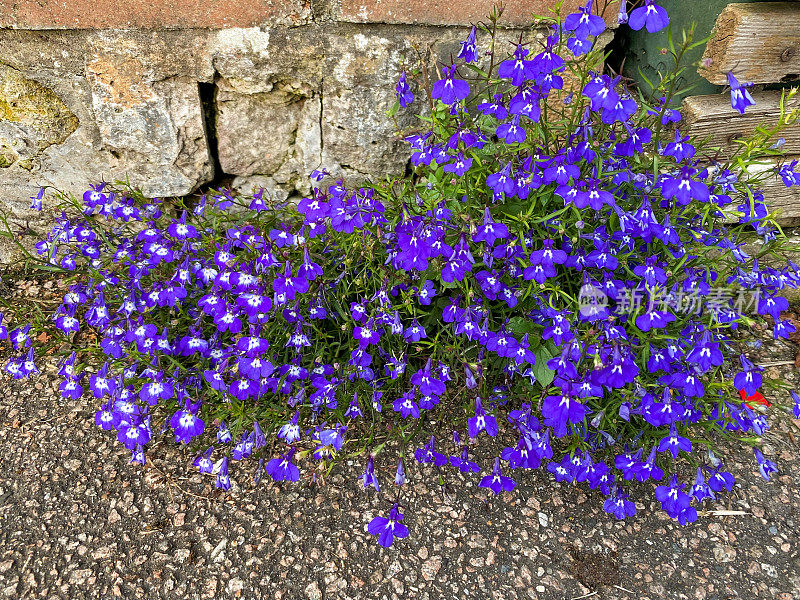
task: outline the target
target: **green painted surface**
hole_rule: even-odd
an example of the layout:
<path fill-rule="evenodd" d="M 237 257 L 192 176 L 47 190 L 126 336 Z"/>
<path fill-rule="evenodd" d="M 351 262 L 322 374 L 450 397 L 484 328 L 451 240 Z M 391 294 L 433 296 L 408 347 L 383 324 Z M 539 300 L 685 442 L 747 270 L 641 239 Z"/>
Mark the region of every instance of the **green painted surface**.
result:
<path fill-rule="evenodd" d="M 646 92 L 649 88 L 640 74 L 639 69 L 653 84 L 659 80 L 658 72 L 670 72 L 674 64 L 670 55 L 661 53 L 663 49 L 668 47 L 668 34 L 666 29 L 652 35 L 644 29 L 638 32 L 625 28 L 627 32 L 624 74 L 640 84 Z M 684 30 L 688 31 L 692 24 L 696 24 L 693 40 L 698 41 L 709 37 L 718 16 L 732 0 L 663 0 L 659 3 L 669 12 L 672 36 L 676 43 L 682 39 Z M 688 67 L 679 83 L 680 87 L 694 86 L 690 90 L 676 99 L 690 95 L 712 94 L 720 92 L 723 88 L 712 84 L 697 74 L 696 65 L 701 59 L 704 49 L 704 44 L 688 53 L 686 63 Z M 754 2 L 759 0 L 736 0 L 740 3 Z"/>

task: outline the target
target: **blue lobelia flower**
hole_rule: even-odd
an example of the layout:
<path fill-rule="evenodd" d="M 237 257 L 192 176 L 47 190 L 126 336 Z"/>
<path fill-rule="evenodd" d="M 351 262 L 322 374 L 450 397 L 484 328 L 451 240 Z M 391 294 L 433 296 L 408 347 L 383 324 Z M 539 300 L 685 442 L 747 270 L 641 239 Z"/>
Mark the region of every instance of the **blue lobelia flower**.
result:
<path fill-rule="evenodd" d="M 405 484 L 406 480 L 406 476 L 404 462 L 402 456 L 398 459 L 398 464 L 394 480 L 395 485 L 401 486 Z"/>
<path fill-rule="evenodd" d="M 368 458 L 367 464 L 364 472 L 361 476 L 361 480 L 364 486 L 364 487 L 373 486 L 376 491 L 380 491 L 380 487 L 374 468 L 374 458 L 371 454 Z"/>
<path fill-rule="evenodd" d="M 563 26 L 564 30 L 574 32 L 575 37 L 580 40 L 585 40 L 590 36 L 599 36 L 605 29 L 605 23 L 602 17 L 591 14 L 593 4 L 593 0 L 588 0 L 578 13 L 569 14 L 564 20 Z"/>
<path fill-rule="evenodd" d="M 266 473 L 270 475 L 275 481 L 288 481 L 295 482 L 299 480 L 299 468 L 291 461 L 295 452 L 295 448 L 291 448 L 287 453 L 271 460 L 266 464 L 265 469 Z"/>
<path fill-rule="evenodd" d="M 580 402 L 572 397 L 570 393 L 566 392 L 559 396 L 549 396 L 544 399 L 542 407 L 542 415 L 544 418 L 545 425 L 553 428 L 554 435 L 557 437 L 564 437 L 567 433 L 567 425 L 572 424 L 581 423 L 584 419 L 586 412 L 586 407 Z"/>
<path fill-rule="evenodd" d="M 663 452 L 668 451 L 672 454 L 673 458 L 677 458 L 678 454 L 682 450 L 687 453 L 691 453 L 692 445 L 690 440 L 678 434 L 675 423 L 672 423 L 670 427 L 670 431 L 668 435 L 661 439 L 658 446 L 658 452 Z"/>
<path fill-rule="evenodd" d="M 760 372 L 762 369 L 757 367 L 742 354 L 740 357 L 740 361 L 743 370 L 737 373 L 734 377 L 734 385 L 739 390 L 744 390 L 747 396 L 752 396 L 760 389 L 763 383 L 763 378 Z"/>
<path fill-rule="evenodd" d="M 706 498 L 715 499 L 715 495 L 713 491 L 705 481 L 701 467 L 697 467 L 696 478 L 694 485 L 690 488 L 690 494 L 698 503 L 703 502 Z"/>
<path fill-rule="evenodd" d="M 655 487 L 655 498 L 662 503 L 662 507 L 669 516 L 673 518 L 678 518 L 681 524 L 693 521 L 697 518 L 696 510 L 690 506 L 691 497 L 681 490 L 685 487 L 685 484 L 679 484 L 677 480 L 677 475 L 673 475 L 668 485 Z"/>
<path fill-rule="evenodd" d="M 406 526 L 401 523 L 405 516 L 399 511 L 399 505 L 395 503 L 391 509 L 390 514 L 388 518 L 380 516 L 374 517 L 368 526 L 368 530 L 369 534 L 378 536 L 378 541 L 380 545 L 387 548 L 391 546 L 395 538 L 404 538 L 408 536 L 409 532 Z"/>
<path fill-rule="evenodd" d="M 431 94 L 432 98 L 441 100 L 445 104 L 450 105 L 457 101 L 466 99 L 470 91 L 469 85 L 464 80 L 454 79 L 457 67 L 456 64 L 443 69 L 444 78 L 437 81 L 434 85 Z"/>
<path fill-rule="evenodd" d="M 502 223 L 496 223 L 493 219 L 488 207 L 484 209 L 484 219 L 483 226 L 478 227 L 476 234 L 472 237 L 474 242 L 483 242 L 492 247 L 497 240 L 507 238 L 509 235 L 508 227 Z"/>
<path fill-rule="evenodd" d="M 195 414 L 199 407 L 199 403 L 192 405 L 187 402 L 183 410 L 177 411 L 173 414 L 170 420 L 170 425 L 174 433 L 176 443 L 188 443 L 194 437 L 201 435 L 205 430 L 205 423 Z"/>
<path fill-rule="evenodd" d="M 657 4 L 655 0 L 645 0 L 645 4 L 631 11 L 628 21 L 628 25 L 634 30 L 641 30 L 644 26 L 649 33 L 655 33 L 665 28 L 669 23 L 669 17 L 666 10 Z"/>
<path fill-rule="evenodd" d="M 629 17 L 627 10 L 627 0 L 620 0 L 620 5 L 618 13 L 618 24 L 624 24 L 628 23 Z"/>
<path fill-rule="evenodd" d="M 477 62 L 478 56 L 476 41 L 476 27 L 473 26 L 466 40 L 462 41 L 462 45 L 458 57 L 462 59 L 467 63 Z"/>
<path fill-rule="evenodd" d="M 499 138 L 504 140 L 507 144 L 524 142 L 527 136 L 525 129 L 520 123 L 520 115 L 515 115 L 510 122 L 501 124 L 497 127 L 496 134 Z"/>
<path fill-rule="evenodd" d="M 758 464 L 759 472 L 764 479 L 769 480 L 771 474 L 777 472 L 778 470 L 775 464 L 770 460 L 765 458 L 762 453 L 758 448 L 754 448 L 754 454 Z"/>
<path fill-rule="evenodd" d="M 521 86 L 524 82 L 534 80 L 537 75 L 534 62 L 525 58 L 529 55 L 529 50 L 518 44 L 513 58 L 508 59 L 500 63 L 497 73 L 500 78 L 510 78 L 513 86 Z"/>
<path fill-rule="evenodd" d="M 290 445 L 299 440 L 301 436 L 301 431 L 298 424 L 299 418 L 299 412 L 296 411 L 291 421 L 281 426 L 278 432 L 278 437 Z"/>
<path fill-rule="evenodd" d="M 731 104 L 733 108 L 743 114 L 748 106 L 755 105 L 755 102 L 751 95 L 746 88 L 753 84 L 747 83 L 740 83 L 732 72 L 728 72 L 727 77 L 728 83 L 731 89 Z"/>
<path fill-rule="evenodd" d="M 220 461 L 215 482 L 215 487 L 226 491 L 231 489 L 231 481 L 229 475 L 229 460 L 227 456 Z"/>
<path fill-rule="evenodd" d="M 41 187 L 37 194 L 31 197 L 32 202 L 30 206 L 30 209 L 39 211 L 43 211 L 42 203 L 43 195 L 44 197 L 45 188 Z"/>
<path fill-rule="evenodd" d="M 479 483 L 479 487 L 484 487 L 490 489 L 495 495 L 499 494 L 503 491 L 511 491 L 516 487 L 516 483 L 512 478 L 502 475 L 500 463 L 500 458 L 496 457 L 491 475 L 484 476 Z"/>
<path fill-rule="evenodd" d="M 630 494 L 624 493 L 621 487 L 617 487 L 612 495 L 606 498 L 603 505 L 603 510 L 620 520 L 628 517 L 636 515 L 636 507 L 633 501 L 628 500 Z"/>
<path fill-rule="evenodd" d="M 195 458 L 194 462 L 194 466 L 198 467 L 199 472 L 202 474 L 209 474 L 213 473 L 214 465 L 213 461 L 210 458 L 211 454 L 213 453 L 214 447 L 210 446 L 205 452 Z"/>
<path fill-rule="evenodd" d="M 450 456 L 449 461 L 451 465 L 459 469 L 463 473 L 479 473 L 481 469 L 475 462 L 469 460 L 468 449 L 466 445 L 463 445 L 460 456 Z"/>
<path fill-rule="evenodd" d="M 481 431 L 485 431 L 489 436 L 493 437 L 497 436 L 499 430 L 497 422 L 493 415 L 487 414 L 481 403 L 481 399 L 478 397 L 476 399 L 474 416 L 468 419 L 468 433 L 470 438 L 473 439 L 477 437 Z"/>
<path fill-rule="evenodd" d="M 396 97 L 401 107 L 405 107 L 412 103 L 414 99 L 414 96 L 406 80 L 406 72 L 403 70 L 396 86 Z"/>
<path fill-rule="evenodd" d="M 418 462 L 422 464 L 426 464 L 431 463 L 438 467 L 446 465 L 448 461 L 447 457 L 444 455 L 435 451 L 435 437 L 431 436 L 430 441 L 422 448 L 418 448 L 415 452 L 415 457 Z"/>

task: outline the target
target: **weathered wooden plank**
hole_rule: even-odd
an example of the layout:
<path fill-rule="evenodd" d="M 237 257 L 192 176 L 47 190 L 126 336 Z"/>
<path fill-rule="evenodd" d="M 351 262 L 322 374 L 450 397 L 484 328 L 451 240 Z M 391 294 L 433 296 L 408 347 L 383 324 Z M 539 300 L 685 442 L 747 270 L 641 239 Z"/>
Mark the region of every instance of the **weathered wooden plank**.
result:
<path fill-rule="evenodd" d="M 800 187 L 796 186 L 787 188 L 779 175 L 775 174 L 768 177 L 759 187 L 763 191 L 766 204 L 770 212 L 775 212 L 779 222 L 786 224 L 796 224 L 800 218 Z M 777 161 L 761 166 L 750 167 L 750 173 L 754 175 L 773 169 Z M 799 157 L 788 157 L 782 160 L 789 161 Z"/>
<path fill-rule="evenodd" d="M 749 4 L 734 3 L 727 6 L 718 17 L 705 51 L 698 72 L 712 83 L 719 85 L 727 85 L 726 74 L 731 70 L 739 81 L 758 83 L 773 83 L 800 79 L 800 2 L 758 2 Z"/>
<path fill-rule="evenodd" d="M 700 139 L 707 139 L 711 146 L 720 149 L 719 156 L 726 158 L 731 156 L 741 145 L 734 140 L 745 138 L 752 134 L 758 125 L 773 126 L 779 120 L 781 92 L 777 91 L 751 92 L 756 104 L 748 108 L 744 115 L 731 108 L 730 93 L 687 97 L 683 102 L 682 109 L 684 120 L 680 127 L 681 134 L 695 136 Z M 800 123 L 786 128 L 779 136 L 785 139 L 784 151 L 788 154 L 800 154 Z M 800 98 L 796 97 L 786 104 L 786 108 L 791 109 L 800 106 Z"/>

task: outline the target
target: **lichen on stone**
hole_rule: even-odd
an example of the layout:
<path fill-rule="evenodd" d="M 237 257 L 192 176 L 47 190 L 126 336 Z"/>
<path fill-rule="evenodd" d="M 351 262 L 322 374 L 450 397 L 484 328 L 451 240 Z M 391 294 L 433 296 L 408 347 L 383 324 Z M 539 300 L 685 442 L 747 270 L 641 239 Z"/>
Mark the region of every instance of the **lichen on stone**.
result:
<path fill-rule="evenodd" d="M 61 143 L 78 128 L 79 120 L 53 91 L 37 82 L 24 76 L 21 72 L 7 65 L 0 63 L 0 121 L 8 121 L 27 126 L 36 132 L 36 145 L 39 152 L 51 145 Z"/>

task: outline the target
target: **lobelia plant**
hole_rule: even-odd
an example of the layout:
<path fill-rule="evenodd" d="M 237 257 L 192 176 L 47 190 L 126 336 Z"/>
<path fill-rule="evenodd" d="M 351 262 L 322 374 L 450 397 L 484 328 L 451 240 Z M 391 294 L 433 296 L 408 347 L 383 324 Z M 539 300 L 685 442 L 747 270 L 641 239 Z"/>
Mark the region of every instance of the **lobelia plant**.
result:
<path fill-rule="evenodd" d="M 352 189 L 322 169 L 312 173 L 313 195 L 294 204 L 273 202 L 262 192 L 237 196 L 226 190 L 168 203 L 148 199 L 128 187 L 97 185 L 78 200 L 57 192 L 63 212 L 45 240 L 36 245 L 43 267 L 68 273 L 72 284 L 52 318 L 63 336 L 49 343 L 63 352 L 61 394 L 70 399 L 86 397 L 97 407 L 96 422 L 132 451 L 132 462 L 145 464 L 147 444 L 166 431 L 198 452 L 194 465 L 225 491 L 231 487 L 230 461 L 259 457 L 257 480 L 264 471 L 275 481 L 318 480 L 343 456 L 364 456 L 363 486 L 382 489 L 377 467 L 385 447 L 400 451 L 388 517 L 375 517 L 367 528 L 384 547 L 407 535 L 400 491 L 408 478 L 461 473 L 496 494 L 514 489 L 517 470 L 544 467 L 559 481 L 584 483 L 604 496 L 604 510 L 620 519 L 636 513 L 628 483 L 652 481 L 663 510 L 683 524 L 697 519 L 697 507 L 733 487 L 735 480 L 712 451 L 722 439 L 751 444 L 764 478 L 776 469 L 755 446 L 767 427 L 760 390 L 769 382 L 736 342 L 756 323 L 769 323 L 779 338 L 795 330 L 780 314 L 789 305 L 779 292 L 800 282 L 797 265 L 775 261 L 784 238 L 758 187 L 765 178 L 780 176 L 787 186 L 800 184 L 796 160 L 753 174 L 751 168 L 780 156 L 779 134 L 800 116 L 787 102 L 797 90 L 786 90 L 778 123 L 760 128 L 728 159 L 715 159 L 704 142 L 682 135 L 679 112 L 670 106 L 683 70 L 682 55 L 697 44 L 688 33 L 667 49 L 676 67 L 647 91 L 603 70 L 604 50 L 595 43 L 606 24 L 590 0 L 578 13 L 546 19 L 505 58 L 499 50 L 498 11 L 471 31 L 456 60 L 431 87 L 419 130 L 404 132 L 414 173 Z M 7 335 L 17 353 L 5 370 L 17 379 L 37 372 L 32 348 L 51 349 L 33 338 L 44 322 L 17 327 Z M 653 0 L 619 8 L 619 22 L 654 32 L 668 26 L 667 12 Z M 414 104 L 415 78 L 429 79 L 424 70 L 402 72 L 392 115 Z M 730 73 L 732 106 L 743 112 L 753 99 Z M 490 51 L 479 51 L 477 34 L 486 37 Z M 800 415 L 800 401 L 793 391 L 795 417 Z M 744 243 L 756 244 L 756 256 L 749 255 Z"/>

